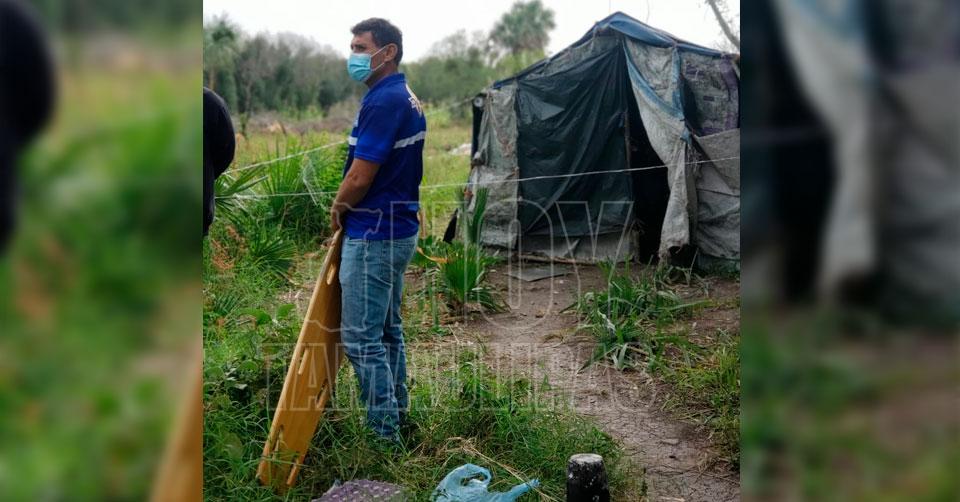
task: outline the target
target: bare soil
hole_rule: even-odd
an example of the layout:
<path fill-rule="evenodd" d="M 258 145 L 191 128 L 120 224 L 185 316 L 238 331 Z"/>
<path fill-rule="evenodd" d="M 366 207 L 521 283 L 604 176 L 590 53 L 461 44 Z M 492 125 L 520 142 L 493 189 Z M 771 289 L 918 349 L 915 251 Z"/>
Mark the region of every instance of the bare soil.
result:
<path fill-rule="evenodd" d="M 489 280 L 508 300 L 509 312 L 476 317 L 457 330 L 459 339 L 472 337 L 485 346 L 489 365 L 502 374 L 525 375 L 536 383 L 548 382 L 551 392 L 542 398 L 545 406 L 560 396 L 580 414 L 595 418 L 601 428 L 621 443 L 630 459 L 644 469 L 648 501 L 728 501 L 740 499 L 739 475 L 724 463 L 717 461 L 717 453 L 708 440 L 707 433 L 663 410 L 665 387 L 642 371 L 619 371 L 600 363 L 581 369 L 594 351 L 595 342 L 589 334 L 575 334 L 578 321 L 576 313 L 564 310 L 573 304 L 579 293 L 604 288 L 605 280 L 598 267 L 572 264 L 570 274 L 527 283 L 509 276 L 502 270 L 492 270 Z M 710 297 L 716 307 L 703 310 L 690 322 L 693 336 L 711 336 L 718 329 L 739 330 L 739 284 L 734 280 L 709 278 L 693 287 L 679 286 L 680 295 L 692 298 Z"/>

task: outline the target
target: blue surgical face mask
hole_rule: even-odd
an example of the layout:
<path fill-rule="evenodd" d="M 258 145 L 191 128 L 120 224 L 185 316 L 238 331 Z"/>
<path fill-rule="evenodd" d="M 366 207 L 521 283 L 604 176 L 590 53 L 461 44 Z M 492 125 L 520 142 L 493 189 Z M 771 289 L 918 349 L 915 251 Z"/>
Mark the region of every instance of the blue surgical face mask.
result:
<path fill-rule="evenodd" d="M 352 53 L 347 61 L 347 70 L 351 78 L 360 82 L 365 82 L 373 72 L 377 70 L 387 62 L 385 61 L 376 68 L 372 69 L 370 67 L 372 57 L 385 49 L 385 46 L 373 54 L 359 53 Z"/>

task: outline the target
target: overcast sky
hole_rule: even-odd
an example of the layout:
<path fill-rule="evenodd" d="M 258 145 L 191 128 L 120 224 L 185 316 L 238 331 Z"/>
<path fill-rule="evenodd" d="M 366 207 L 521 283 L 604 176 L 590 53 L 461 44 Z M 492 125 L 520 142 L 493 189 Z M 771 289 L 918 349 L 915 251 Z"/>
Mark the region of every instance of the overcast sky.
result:
<path fill-rule="evenodd" d="M 344 56 L 348 55 L 350 37 L 349 28 L 358 21 L 371 17 L 383 17 L 397 25 L 403 33 L 404 61 L 413 61 L 425 55 L 433 43 L 463 28 L 470 33 L 477 30 L 488 31 L 502 14 L 508 10 L 515 0 L 396 0 L 392 1 L 376 0 L 204 0 L 204 19 L 224 14 L 248 32 L 294 32 L 330 46 Z M 554 11 L 556 28 L 551 32 L 548 54 L 553 54 L 579 39 L 597 21 L 618 10 L 691 42 L 716 48 L 723 35 L 704 0 L 589 0 L 542 0 L 545 5 Z M 733 15 L 739 15 L 739 0 L 730 0 L 729 5 Z"/>

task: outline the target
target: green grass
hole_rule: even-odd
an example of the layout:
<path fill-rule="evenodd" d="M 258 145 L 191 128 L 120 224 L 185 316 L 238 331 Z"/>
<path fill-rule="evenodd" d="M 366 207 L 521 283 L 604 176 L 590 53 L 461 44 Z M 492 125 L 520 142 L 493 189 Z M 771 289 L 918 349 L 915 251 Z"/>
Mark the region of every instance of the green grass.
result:
<path fill-rule="evenodd" d="M 422 337 L 423 324 L 431 336 L 445 333 L 443 322 L 451 293 L 439 278 L 434 281 L 421 280 L 423 290 L 406 289 L 405 298 L 413 431 L 400 451 L 386 452 L 366 427 L 352 371 L 347 363 L 341 372 L 333 409 L 318 430 L 296 488 L 283 498 L 303 501 L 324 492 L 337 479 L 377 479 L 405 485 L 417 500 L 424 500 L 450 470 L 468 461 L 489 468 L 494 474 L 493 489 L 505 490 L 522 480 L 539 477 L 543 494 L 562 500 L 567 457 L 576 452 L 591 451 L 605 455 L 613 491 L 623 498 L 635 498 L 642 489 L 636 469 L 624 462 L 619 446 L 594 424 L 566 409 L 542 402 L 539 389 L 524 380 L 493 375 L 476 352 L 465 352 L 454 358 L 444 357 L 431 337 Z M 212 500 L 278 500 L 282 499 L 256 483 L 254 476 L 303 313 L 291 305 L 295 298 L 291 291 L 314 281 L 321 261 L 319 241 L 329 234 L 324 220 L 317 226 L 312 216 L 330 203 L 320 196 L 282 203 L 249 198 L 223 208 L 204 245 L 204 331 L 205 365 L 204 467 L 205 497 Z M 260 169 L 248 181 L 271 175 L 274 181 L 244 187 L 247 194 L 283 193 L 291 190 L 324 191 L 339 184 L 343 149 L 332 150 L 307 156 L 311 176 L 295 176 L 298 166 L 284 160 L 275 175 Z M 469 127 L 452 123 L 428 132 L 423 184 L 463 184 L 470 166 L 468 157 L 448 155 L 447 151 L 469 140 Z M 450 214 L 459 205 L 459 187 L 422 191 L 429 233 L 442 234 Z M 482 268 L 469 266 L 479 261 L 462 259 L 447 268 L 450 276 L 472 279 L 461 301 L 470 301 L 482 285 Z M 240 165 L 311 147 L 291 140 L 264 152 L 239 152 Z M 433 237 L 421 242 L 431 256 L 457 254 Z M 438 276 L 443 268 L 427 260 L 419 265 Z M 265 150 L 268 141 L 252 138 L 250 142 Z M 224 180 L 221 190 L 244 180 Z M 456 263 L 470 269 L 456 272 Z"/>
<path fill-rule="evenodd" d="M 960 437 L 953 402 L 960 376 L 954 355 L 957 347 L 953 333 L 941 339 L 899 329 L 875 328 L 852 337 L 845 314 L 805 311 L 801 317 L 768 313 L 749 318 L 743 333 L 743 457 L 742 474 L 745 494 L 767 499 L 785 493 L 809 500 L 954 500 L 960 488 Z"/>
<path fill-rule="evenodd" d="M 584 293 L 577 302 L 577 310 L 584 322 L 581 327 L 589 330 L 597 336 L 598 344 L 594 354 L 585 366 L 601 360 L 608 361 L 618 369 L 624 369 L 642 360 L 649 370 L 656 371 L 661 365 L 669 347 L 689 348 L 686 340 L 669 328 L 678 320 L 689 317 L 702 302 L 685 302 L 666 285 L 661 273 L 645 274 L 635 277 L 627 267 L 622 273 L 616 269 L 616 265 L 602 263 L 600 267 L 607 281 L 606 289 Z"/>
<path fill-rule="evenodd" d="M 665 405 L 669 409 L 674 410 L 684 418 L 705 426 L 711 433 L 712 440 L 720 449 L 722 456 L 737 466 L 740 458 L 740 396 L 741 392 L 740 371 L 739 335 L 718 331 L 714 342 L 707 346 L 694 345 L 672 358 L 658 374 L 670 387 Z"/>
<path fill-rule="evenodd" d="M 602 264 L 602 269 L 608 282 L 605 289 L 585 293 L 578 301 L 577 310 L 583 322 L 581 326 L 595 335 L 598 342 L 596 350 L 586 365 L 605 361 L 620 370 L 640 366 L 669 386 L 668 397 L 664 405 L 684 418 L 700 424 L 709 430 L 722 455 L 735 464 L 739 462 L 740 380 L 739 333 L 717 332 L 708 337 L 692 337 L 690 331 L 680 327 L 679 322 L 689 318 L 708 302 L 681 299 L 671 286 L 672 281 L 692 282 L 692 273 L 676 267 L 664 266 L 637 275 L 627 268 L 621 271 L 608 264 Z"/>
<path fill-rule="evenodd" d="M 563 408 L 545 405 L 539 390 L 523 379 L 503 379 L 493 374 L 474 351 L 465 351 L 452 358 L 412 345 L 410 355 L 412 429 L 399 451 L 387 450 L 366 427 L 354 377 L 347 364 L 340 373 L 333 409 L 328 411 L 313 440 L 296 488 L 286 496 L 293 500 L 305 500 L 326 490 L 335 480 L 374 479 L 396 483 L 409 488 L 414 500 L 425 500 L 436 485 L 452 468 L 468 462 L 489 467 L 495 476 L 492 489 L 505 490 L 522 480 L 540 478 L 542 493 L 561 501 L 564 495 L 566 459 L 576 452 L 591 451 L 604 455 L 613 490 L 619 494 L 638 493 L 633 467 L 626 463 L 617 444 L 592 423 Z M 295 319 L 281 319 L 278 327 L 256 332 L 250 323 L 248 335 L 232 334 L 210 348 L 206 364 L 204 449 L 206 498 L 213 500 L 277 500 L 281 499 L 256 483 L 254 476 L 269 422 L 267 403 L 276 403 L 295 331 L 282 326 L 296 326 Z M 281 343 L 278 350 L 251 347 L 251 336 Z"/>
<path fill-rule="evenodd" d="M 341 134 L 326 132 L 309 132 L 302 135 L 290 134 L 263 132 L 250 133 L 245 137 L 239 137 L 233 166 L 238 167 L 272 159 L 278 156 L 276 152 L 281 151 L 291 153 L 298 150 L 303 150 L 329 144 L 345 139 L 350 131 L 345 131 Z"/>
<path fill-rule="evenodd" d="M 430 118 L 428 118 L 428 131 L 425 144 L 424 157 L 424 174 L 422 185 L 463 185 L 467 179 L 470 167 L 469 155 L 453 155 L 448 152 L 464 143 L 471 142 L 471 126 L 454 124 L 445 128 L 435 129 L 430 127 Z M 452 214 L 458 206 L 462 187 L 456 186 L 421 190 L 421 206 L 424 212 L 425 220 L 424 225 L 429 235 L 442 236 Z"/>

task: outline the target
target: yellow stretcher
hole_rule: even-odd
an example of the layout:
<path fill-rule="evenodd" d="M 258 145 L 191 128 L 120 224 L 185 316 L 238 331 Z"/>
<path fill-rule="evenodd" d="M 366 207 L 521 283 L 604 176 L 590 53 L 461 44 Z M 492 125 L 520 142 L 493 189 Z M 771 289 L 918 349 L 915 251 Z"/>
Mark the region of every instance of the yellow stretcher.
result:
<path fill-rule="evenodd" d="M 343 351 L 340 341 L 341 303 L 341 290 L 338 276 L 342 241 L 342 231 L 338 231 L 323 262 L 312 298 L 293 354 L 257 472 L 260 482 L 283 491 L 293 485 L 301 466 L 324 409 L 332 394 L 336 381 L 336 375 L 343 359 Z"/>

